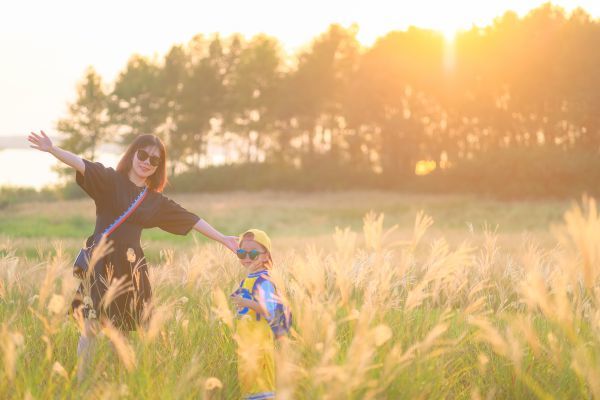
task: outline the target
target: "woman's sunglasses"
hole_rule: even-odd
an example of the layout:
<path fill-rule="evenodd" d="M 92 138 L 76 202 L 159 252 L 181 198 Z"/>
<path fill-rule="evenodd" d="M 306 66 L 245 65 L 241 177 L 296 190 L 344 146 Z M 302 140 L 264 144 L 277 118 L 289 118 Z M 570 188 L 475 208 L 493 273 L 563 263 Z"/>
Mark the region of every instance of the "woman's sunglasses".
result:
<path fill-rule="evenodd" d="M 149 158 L 149 162 L 152 166 L 156 167 L 159 166 L 161 158 L 157 156 L 150 156 L 146 151 L 142 149 L 138 149 L 137 152 L 137 156 L 138 160 L 142 161 L 142 162 Z"/>
<path fill-rule="evenodd" d="M 260 254 L 264 254 L 266 252 L 261 252 L 257 250 L 252 250 L 248 251 L 243 249 L 237 249 L 236 253 L 239 259 L 245 259 L 248 255 L 251 261 L 257 259 Z"/>

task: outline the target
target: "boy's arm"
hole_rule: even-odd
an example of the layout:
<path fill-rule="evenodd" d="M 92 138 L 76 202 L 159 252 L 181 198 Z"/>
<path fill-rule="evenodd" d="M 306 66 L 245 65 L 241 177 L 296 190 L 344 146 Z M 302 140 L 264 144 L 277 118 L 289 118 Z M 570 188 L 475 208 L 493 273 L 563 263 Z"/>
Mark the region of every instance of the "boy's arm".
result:
<path fill-rule="evenodd" d="M 265 308 L 258 302 L 253 300 L 247 299 L 240 297 L 234 297 L 233 302 L 237 307 L 244 308 L 246 307 L 251 309 L 258 313 L 262 314 L 264 316 L 268 318 L 269 314 Z"/>

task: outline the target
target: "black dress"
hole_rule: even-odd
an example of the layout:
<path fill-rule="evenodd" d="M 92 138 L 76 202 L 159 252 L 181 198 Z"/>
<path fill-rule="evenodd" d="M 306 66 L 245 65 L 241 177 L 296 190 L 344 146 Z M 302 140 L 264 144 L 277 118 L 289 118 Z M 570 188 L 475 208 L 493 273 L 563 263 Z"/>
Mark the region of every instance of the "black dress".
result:
<path fill-rule="evenodd" d="M 186 235 L 199 220 L 198 216 L 186 210 L 178 204 L 157 192 L 149 191 L 144 200 L 128 219 L 115 230 L 109 237 L 112 242 L 113 251 L 105 257 L 90 274 L 89 289 L 82 283 L 73 302 L 73 309 L 81 306 L 86 297 L 91 298 L 94 314 L 98 319 L 107 318 L 118 328 L 124 330 L 134 330 L 141 321 L 145 305 L 151 298 L 151 291 L 146 260 L 140 244 L 142 229 L 157 227 L 173 234 Z M 87 239 L 87 246 L 98 241 L 103 231 L 119 217 L 131 204 L 144 188 L 137 186 L 124 174 L 100 164 L 85 160 L 85 175 L 76 173 L 76 182 L 96 203 L 96 220 L 94 234 Z M 123 284 L 126 290 L 108 304 L 103 304 L 103 300 L 111 281 L 125 277 Z"/>

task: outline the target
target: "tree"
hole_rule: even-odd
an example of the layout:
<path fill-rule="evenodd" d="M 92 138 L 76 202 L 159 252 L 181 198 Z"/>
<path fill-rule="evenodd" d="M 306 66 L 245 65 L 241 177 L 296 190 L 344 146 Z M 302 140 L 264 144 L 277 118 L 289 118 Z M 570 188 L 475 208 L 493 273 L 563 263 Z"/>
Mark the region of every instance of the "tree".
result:
<path fill-rule="evenodd" d="M 347 93 L 352 74 L 358 62 L 359 52 L 359 47 L 356 37 L 356 28 L 345 29 L 338 25 L 331 25 L 327 32 L 316 38 L 307 50 L 299 54 L 297 67 L 286 80 L 286 92 L 282 101 L 288 109 L 288 113 L 291 117 L 290 125 L 296 137 L 291 139 L 297 139 L 301 144 L 301 159 L 310 165 L 316 155 L 327 153 L 337 156 L 338 153 L 334 150 L 337 143 L 336 135 L 341 128 L 342 114 L 342 99 Z"/>
<path fill-rule="evenodd" d="M 161 81 L 161 67 L 142 56 L 134 55 L 129 61 L 125 69 L 118 77 L 110 97 L 110 114 L 111 122 L 118 128 L 122 142 L 127 143 L 140 134 L 160 134 L 160 127 L 164 124 L 168 112 L 165 106 L 164 88 Z"/>
<path fill-rule="evenodd" d="M 189 68 L 183 84 L 179 99 L 177 126 L 177 135 L 172 136 L 172 142 L 184 150 L 183 159 L 187 165 L 195 168 L 199 167 L 201 157 L 205 155 L 208 135 L 214 130 L 213 121 L 222 120 L 221 114 L 224 110 L 225 86 L 225 78 L 231 68 L 231 64 L 236 59 L 237 45 L 237 37 L 232 38 L 228 51 L 225 51 L 222 40 L 219 36 L 215 36 L 209 41 L 198 35 L 192 39 L 188 46 L 189 56 Z"/>
<path fill-rule="evenodd" d="M 69 106 L 68 116 L 58 121 L 57 128 L 65 137 L 61 143 L 62 147 L 93 161 L 97 154 L 98 147 L 109 138 L 110 132 L 107 97 L 101 78 L 91 66 L 86 71 L 83 79 L 77 86 L 77 100 Z"/>
<path fill-rule="evenodd" d="M 264 35 L 260 35 L 252 39 L 249 43 L 245 43 L 227 81 L 227 95 L 225 107 L 225 127 L 237 134 L 238 139 L 245 148 L 241 151 L 246 161 L 254 162 L 258 161 L 258 152 L 264 150 L 263 145 L 271 136 L 276 117 L 275 111 L 278 91 L 282 75 L 281 70 L 282 60 L 280 47 L 277 41 Z"/>

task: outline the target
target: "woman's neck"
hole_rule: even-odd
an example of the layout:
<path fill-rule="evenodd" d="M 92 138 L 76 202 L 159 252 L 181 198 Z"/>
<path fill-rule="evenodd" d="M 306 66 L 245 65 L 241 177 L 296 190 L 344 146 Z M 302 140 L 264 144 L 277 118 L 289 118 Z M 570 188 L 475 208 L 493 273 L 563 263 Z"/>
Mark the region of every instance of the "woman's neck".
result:
<path fill-rule="evenodd" d="M 143 178 L 136 174 L 135 173 L 132 168 L 129 172 L 128 176 L 130 181 L 139 187 L 143 187 L 146 186 L 146 182 L 145 178 Z"/>

